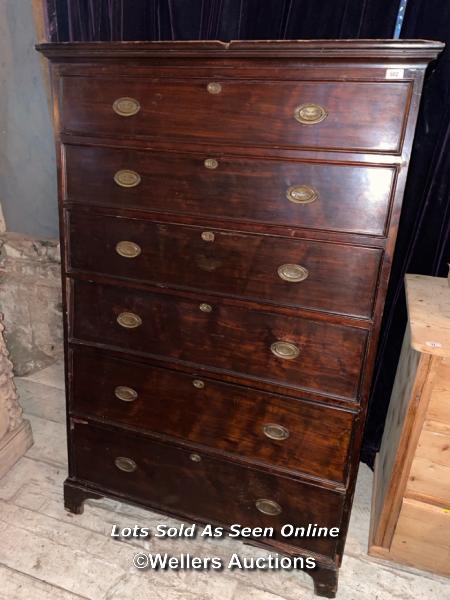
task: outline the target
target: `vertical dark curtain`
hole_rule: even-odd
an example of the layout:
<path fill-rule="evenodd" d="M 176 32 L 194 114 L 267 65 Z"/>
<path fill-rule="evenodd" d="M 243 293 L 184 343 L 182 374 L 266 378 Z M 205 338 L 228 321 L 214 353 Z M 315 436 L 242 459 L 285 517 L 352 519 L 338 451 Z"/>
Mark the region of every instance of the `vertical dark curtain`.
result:
<path fill-rule="evenodd" d="M 181 40 L 216 39 L 227 41 L 234 39 L 288 39 L 364 37 L 392 37 L 399 0 L 130 0 L 47 0 L 49 20 L 50 41 L 167 40 Z"/>
<path fill-rule="evenodd" d="M 447 276 L 450 257 L 450 3 L 439 0 L 409 0 L 405 14 L 401 37 L 405 38 L 432 39 L 446 42 L 448 46 L 438 60 L 429 67 L 425 81 L 403 206 L 396 249 L 387 297 L 369 408 L 362 459 L 370 464 L 379 448 L 407 318 L 404 285 L 404 276 L 406 272 L 437 276 Z"/>
<path fill-rule="evenodd" d="M 47 0 L 50 41 L 132 40 L 267 39 L 387 38 L 393 37 L 400 0 Z M 450 259 L 450 218 L 449 195 L 450 149 L 450 51 L 446 52 L 429 70 L 426 80 L 404 202 L 395 257 L 387 298 L 371 396 L 362 459 L 371 465 L 380 443 L 406 321 L 406 313 L 403 282 L 404 273 L 408 272 L 446 276 L 446 264 Z M 436 39 L 450 43 L 450 3 L 439 0 L 408 0 L 401 37 Z"/>

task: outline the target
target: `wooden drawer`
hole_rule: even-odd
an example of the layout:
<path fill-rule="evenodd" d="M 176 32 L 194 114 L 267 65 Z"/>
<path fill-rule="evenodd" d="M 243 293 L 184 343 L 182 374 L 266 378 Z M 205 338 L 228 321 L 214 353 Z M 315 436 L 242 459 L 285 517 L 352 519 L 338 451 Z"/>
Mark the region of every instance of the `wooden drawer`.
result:
<path fill-rule="evenodd" d="M 148 151 L 65 145 L 66 182 L 66 199 L 84 204 L 198 216 L 282 226 L 310 228 L 375 235 L 385 234 L 395 173 L 394 167 L 332 164 L 309 162 L 269 160 L 218 155 Z M 114 175 L 122 170 L 130 170 L 139 174 L 140 182 L 134 187 L 122 187 L 115 182 Z M 301 203 L 292 201 L 292 188 L 300 188 Z M 213 169 L 205 167 L 205 161 L 209 158 L 217 160 L 218 166 Z"/>
<path fill-rule="evenodd" d="M 361 317 L 371 317 L 382 251 L 377 249 L 239 233 L 129 219 L 71 211 L 68 225 L 69 253 L 68 262 L 71 268 L 101 273 L 155 284 L 217 293 L 293 306 L 301 306 Z"/>
<path fill-rule="evenodd" d="M 199 364 L 226 371 L 259 378 L 270 382 L 312 390 L 353 400 L 357 398 L 361 369 L 366 347 L 367 331 L 359 328 L 253 310 L 245 305 L 238 305 L 224 300 L 219 303 L 206 296 L 195 299 L 172 295 L 140 292 L 124 288 L 73 280 L 71 338 L 100 344 L 134 352 L 182 361 L 189 364 Z M 116 321 L 124 312 L 138 315 L 142 322 L 136 328 L 125 328 Z M 270 349 L 293 355 L 294 359 L 278 358 Z M 283 346 L 272 347 L 281 341 Z"/>
<path fill-rule="evenodd" d="M 333 553 L 336 547 L 337 538 L 283 538 L 275 535 L 285 523 L 306 527 L 310 523 L 325 527 L 339 527 L 342 513 L 344 496 L 338 493 L 254 469 L 248 469 L 225 460 L 195 453 L 193 458 L 192 451 L 156 441 L 117 429 L 108 430 L 88 424 L 74 422 L 73 426 L 72 445 L 76 478 L 88 482 L 116 494 L 168 513 L 196 519 L 202 522 L 219 523 L 228 526 L 235 523 L 252 527 L 274 527 L 275 539 L 319 553 Z M 262 499 L 274 502 L 280 507 L 282 513 L 274 515 L 263 514 L 256 507 L 256 503 Z M 115 465 L 118 457 L 132 460 L 137 467 L 131 472 L 122 471 Z M 131 469 L 134 463 L 128 463 Z"/>
<path fill-rule="evenodd" d="M 237 454 L 261 462 L 341 483 L 346 481 L 347 461 L 354 417 L 350 412 L 314 404 L 297 399 L 291 399 L 225 383 L 193 374 L 186 374 L 136 362 L 115 359 L 103 353 L 74 349 L 71 355 L 73 385 L 70 405 L 71 413 L 110 421 L 183 439 L 190 442 Z"/>
<path fill-rule="evenodd" d="M 412 83 L 391 81 L 373 82 L 301 81 L 225 79 L 218 78 L 213 81 L 201 79 L 175 79 L 133 77 L 131 72 L 129 77 L 98 77 L 66 76 L 62 78 L 61 121 L 62 127 L 66 132 L 106 135 L 134 136 L 234 144 L 241 146 L 270 145 L 288 148 L 315 148 L 398 152 L 401 146 Z M 140 111 L 132 116 L 121 116 L 113 111 L 113 105 L 119 98 L 133 98 L 139 103 Z M 214 86 L 219 93 L 208 93 Z M 306 117 L 308 124 L 298 121 Z M 310 121 L 313 116 L 320 122 Z"/>

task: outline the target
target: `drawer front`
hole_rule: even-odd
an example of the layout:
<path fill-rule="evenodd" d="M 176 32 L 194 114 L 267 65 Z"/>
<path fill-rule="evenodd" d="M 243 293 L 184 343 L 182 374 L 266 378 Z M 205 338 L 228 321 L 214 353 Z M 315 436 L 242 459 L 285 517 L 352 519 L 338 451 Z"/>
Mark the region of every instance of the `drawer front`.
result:
<path fill-rule="evenodd" d="M 105 135 L 148 136 L 156 138 L 228 143 L 242 146 L 265 145 L 298 148 L 316 148 L 397 152 L 400 148 L 411 89 L 411 82 L 323 82 L 301 81 L 176 79 L 117 77 L 66 77 L 62 79 L 61 116 L 63 131 Z M 114 104 L 122 98 L 131 98 L 135 100 L 136 114 L 124 116 L 115 112 Z"/>
<path fill-rule="evenodd" d="M 105 354 L 82 350 L 72 350 L 72 368 L 73 378 L 71 404 L 71 413 L 123 424 L 175 437 L 220 450 L 234 453 L 269 464 L 341 483 L 346 482 L 346 466 L 354 418 L 349 412 L 270 394 L 217 381 L 193 374 L 189 375 L 140 363 L 115 359 Z"/>
<path fill-rule="evenodd" d="M 372 167 L 360 165 L 340 165 L 221 156 L 103 148 L 66 145 L 66 195 L 68 200 L 85 204 L 199 216 L 293 227 L 301 227 L 376 235 L 385 234 L 395 172 L 393 167 Z M 124 187 L 115 182 L 116 173 L 129 169 L 139 175 L 138 184 L 133 187 Z M 216 168 L 205 167 L 205 161 L 209 159 L 217 160 L 206 164 Z"/>
<path fill-rule="evenodd" d="M 382 250 L 310 241 L 295 240 L 176 225 L 172 225 L 108 216 L 97 216 L 77 211 L 70 213 L 69 228 L 69 263 L 72 268 L 107 274 L 147 282 L 207 291 L 294 306 L 302 306 L 344 314 L 366 317 L 371 316 Z"/>
<path fill-rule="evenodd" d="M 282 385 L 289 385 L 356 400 L 368 331 L 351 327 L 253 310 L 247 307 L 214 302 L 211 298 L 201 297 L 197 300 L 169 295 L 139 292 L 117 287 L 73 280 L 71 303 L 73 307 L 71 334 L 73 338 L 140 353 L 158 356 L 259 378 Z"/>
<path fill-rule="evenodd" d="M 111 431 L 85 424 L 74 423 L 72 439 L 76 477 L 116 493 L 158 509 L 190 518 L 198 518 L 203 522 L 219 523 L 226 526 L 235 523 L 252 527 L 273 527 L 276 539 L 319 553 L 331 554 L 335 551 L 337 538 L 280 538 L 279 529 L 286 523 L 306 527 L 309 523 L 327 527 L 340 527 L 344 496 L 338 493 L 252 469 L 245 468 L 224 460 L 195 453 L 193 458 L 191 451 L 126 433 L 118 429 Z M 278 514 L 268 515 L 257 510 L 256 503 L 262 499 L 271 501 Z M 126 473 L 115 465 L 118 458 L 132 459 L 133 463 L 119 461 L 120 466 L 135 470 Z"/>

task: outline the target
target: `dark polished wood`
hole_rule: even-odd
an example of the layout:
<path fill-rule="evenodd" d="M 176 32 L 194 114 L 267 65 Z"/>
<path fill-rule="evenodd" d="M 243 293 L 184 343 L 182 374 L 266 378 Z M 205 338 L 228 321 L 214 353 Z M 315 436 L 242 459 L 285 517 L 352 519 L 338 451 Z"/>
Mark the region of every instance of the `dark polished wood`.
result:
<path fill-rule="evenodd" d="M 107 354 L 78 349 L 71 353 L 73 384 L 70 406 L 72 414 L 129 426 L 182 439 L 246 457 L 253 460 L 345 484 L 354 415 L 350 412 L 269 394 L 249 388 L 228 384 L 201 376 L 193 376 L 130 361 L 113 359 Z M 286 429 L 288 437 L 281 439 L 270 438 L 264 429 L 272 424 Z M 137 394 L 120 398 L 120 386 L 130 388 Z"/>
<path fill-rule="evenodd" d="M 84 511 L 84 501 L 90 499 L 99 499 L 103 497 L 103 493 L 86 489 L 86 487 L 78 485 L 73 482 L 66 480 L 64 483 L 64 507 L 69 513 L 78 514 L 82 514 Z"/>
<path fill-rule="evenodd" d="M 264 42 L 266 41 L 240 40 L 225 42 L 214 40 L 207 41 L 117 42 L 105 42 L 65 43 L 61 44 L 45 43 L 37 45 L 37 49 L 55 62 L 73 59 L 102 59 L 137 58 L 146 59 L 156 57 L 160 59 L 202 57 L 205 61 L 210 57 L 223 59 L 234 58 L 272 57 L 277 59 L 280 64 L 280 58 L 305 58 L 317 60 L 321 58 L 325 60 L 336 59 L 346 60 L 350 59 L 383 59 L 383 61 L 418 61 L 422 67 L 432 59 L 436 58 L 445 46 L 442 42 L 416 39 L 410 40 L 389 39 L 383 40 L 370 39 L 336 40 L 313 40 L 293 41 L 289 40 Z"/>
<path fill-rule="evenodd" d="M 38 47 L 52 62 L 61 231 L 68 409 L 69 476 L 64 489 L 66 509 L 79 514 L 85 499 L 104 495 L 185 519 L 228 527 L 233 523 L 280 528 L 283 523 L 340 527 L 339 538 L 254 539 L 250 542 L 288 555 L 314 556 L 319 568 L 310 572 L 318 595 L 334 597 L 349 522 L 370 385 L 425 69 L 444 45 L 421 40 L 318 40 L 301 42 L 190 42 L 45 44 Z"/>
<path fill-rule="evenodd" d="M 99 72 L 97 77 L 63 77 L 61 83 L 61 124 L 64 131 L 73 133 L 88 132 L 99 135 L 146 136 L 153 138 L 172 137 L 181 141 L 196 139 L 240 144 L 244 146 L 277 146 L 289 148 L 322 148 L 397 153 L 401 148 L 407 110 L 412 90 L 410 82 L 389 80 L 381 84 L 377 82 L 296 82 L 265 79 L 261 80 L 229 79 L 217 77 L 212 81 L 191 78 L 167 80 L 116 76 L 111 78 L 105 77 Z M 317 104 L 326 109 L 327 117 L 313 126 L 298 122 L 294 115 L 299 106 Z M 116 99 L 130 97 L 137 100 L 141 107 L 138 113 L 126 118 L 119 116 L 111 109 Z M 220 92 L 208 93 L 209 83 L 220 85 Z"/>
<path fill-rule="evenodd" d="M 366 348 L 367 332 L 361 329 L 296 317 L 291 317 L 229 305 L 225 301 L 213 302 L 206 294 L 195 299 L 152 293 L 143 293 L 121 287 L 97 284 L 74 280 L 72 284 L 72 321 L 70 329 L 71 338 L 105 346 L 120 348 L 150 356 L 157 355 L 191 364 L 205 365 L 242 374 L 247 374 L 283 385 L 316 390 L 323 393 L 356 400 Z M 272 353 L 271 345 L 279 341 L 294 344 L 299 350 L 298 358 L 293 359 L 279 358 Z M 132 313 L 141 319 L 142 323 L 134 328 L 123 327 L 116 321 L 122 313 Z"/>
<path fill-rule="evenodd" d="M 333 568 L 327 568 L 323 566 L 311 573 L 314 583 L 314 590 L 316 595 L 329 598 L 334 598 L 337 592 L 338 582 L 338 572 Z"/>
<path fill-rule="evenodd" d="M 387 226 L 396 168 L 383 166 L 347 165 L 227 156 L 215 151 L 201 154 L 104 148 L 74 145 L 65 145 L 65 158 L 67 167 L 66 186 L 66 199 L 72 202 L 101 206 L 110 206 L 152 212 L 161 212 L 219 218 L 231 221 L 246 221 L 264 224 L 301 227 L 330 231 L 352 232 L 370 235 L 384 235 Z M 316 191 L 318 199 L 308 204 L 297 204 L 288 200 L 287 195 L 290 186 L 308 185 Z M 121 169 L 135 170 L 141 177 L 140 185 L 132 188 L 123 189 L 114 182 L 114 174 Z M 216 169 L 207 169 L 204 163 L 208 158 L 218 160 Z"/>
<path fill-rule="evenodd" d="M 68 217 L 69 256 L 68 265 L 71 269 L 102 273 L 116 277 L 178 288 L 210 292 L 290 306 L 310 308 L 365 318 L 371 318 L 382 251 L 375 249 L 345 245 L 286 239 L 259 235 L 248 235 L 225 230 L 175 225 L 102 215 L 94 215 L 90 212 L 72 211 Z M 296 265 L 302 281 L 288 281 L 282 267 L 287 264 Z M 119 244 L 125 240 L 137 245 L 134 257 L 122 256 Z"/>
<path fill-rule="evenodd" d="M 338 539 L 330 536 L 323 538 L 282 538 L 279 531 L 284 524 L 289 523 L 300 527 L 307 523 L 319 523 L 324 527 L 339 527 L 344 498 L 343 494 L 255 469 L 243 468 L 223 458 L 217 458 L 210 454 L 193 452 L 186 448 L 164 443 L 118 429 L 108 429 L 74 419 L 72 423 L 73 428 L 72 443 L 79 479 L 93 483 L 102 489 L 131 498 L 152 507 L 188 516 L 199 517 L 206 513 L 212 521 L 229 526 L 235 523 L 251 527 L 273 527 L 275 541 L 288 541 L 293 546 L 321 554 L 330 554 L 335 550 Z M 275 502 L 282 508 L 279 515 L 266 515 L 258 510 L 256 503 L 260 498 Z M 116 461 L 119 457 L 133 460 L 135 471 L 125 472 L 116 466 Z"/>
<path fill-rule="evenodd" d="M 359 39 L 357 40 L 311 40 L 293 41 L 289 40 L 275 41 L 234 40 L 230 42 L 222 42 L 218 40 L 199 41 L 153 42 L 111 42 L 107 44 L 95 42 L 81 42 L 59 44 L 49 43 L 39 44 L 35 47 L 46 56 L 56 62 L 71 59 L 139 58 L 146 59 L 155 57 L 165 59 L 169 57 L 194 58 L 202 57 L 206 61 L 209 57 L 218 58 L 252 58 L 256 57 L 297 58 L 323 59 L 338 58 L 342 60 L 378 58 L 387 62 L 401 59 L 405 61 L 419 61 L 422 65 L 437 57 L 446 44 L 430 40 L 370 40 Z"/>

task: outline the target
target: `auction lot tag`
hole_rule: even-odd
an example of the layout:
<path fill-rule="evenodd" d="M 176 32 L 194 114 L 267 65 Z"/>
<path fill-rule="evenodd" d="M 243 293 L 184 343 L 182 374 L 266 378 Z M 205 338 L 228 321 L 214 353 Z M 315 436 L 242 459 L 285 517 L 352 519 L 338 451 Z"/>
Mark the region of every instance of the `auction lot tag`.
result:
<path fill-rule="evenodd" d="M 404 76 L 404 69 L 396 68 L 390 68 L 386 70 L 386 79 L 402 79 Z"/>

